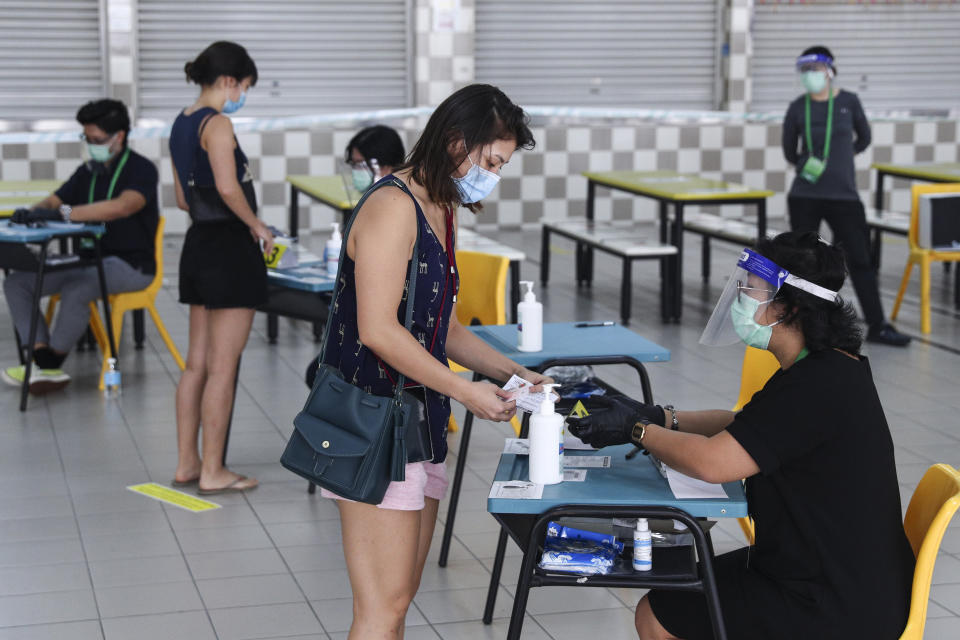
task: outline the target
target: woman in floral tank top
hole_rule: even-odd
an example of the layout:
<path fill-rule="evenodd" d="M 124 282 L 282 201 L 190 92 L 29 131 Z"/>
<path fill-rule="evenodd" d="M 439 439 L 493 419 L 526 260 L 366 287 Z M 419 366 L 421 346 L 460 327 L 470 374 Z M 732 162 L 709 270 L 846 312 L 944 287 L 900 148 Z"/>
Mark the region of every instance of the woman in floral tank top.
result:
<path fill-rule="evenodd" d="M 525 113 L 498 89 L 488 85 L 470 85 L 449 96 L 433 113 L 405 165 L 380 181 L 358 211 L 346 241 L 346 255 L 340 273 L 336 308 L 331 310 L 326 363 L 338 368 L 347 380 L 375 394 L 389 396 L 400 373 L 422 398 L 421 417 L 430 426 L 433 460 L 407 464 L 405 481 L 391 483 L 380 505 L 351 502 L 326 491 L 325 495 L 337 499 L 341 519 L 343 544 L 354 600 L 350 638 L 400 638 L 406 612 L 416 593 L 434 529 L 439 503 L 446 491 L 446 427 L 452 398 L 482 419 L 507 422 L 516 413 L 515 405 L 494 383 L 469 381 L 449 371 L 447 357 L 493 380 L 507 381 L 514 373 L 537 385 L 548 380 L 502 356 L 458 323 L 454 309 L 460 287 L 455 258 L 456 208 L 462 205 L 476 213 L 499 179 L 499 172 L 517 148 L 532 148 L 534 143 Z M 408 300 L 407 274 L 410 259 L 417 260 L 415 298 Z M 408 332 L 402 322 L 408 304 L 413 304 L 413 324 Z M 418 255 L 411 256 L 418 237 Z"/>

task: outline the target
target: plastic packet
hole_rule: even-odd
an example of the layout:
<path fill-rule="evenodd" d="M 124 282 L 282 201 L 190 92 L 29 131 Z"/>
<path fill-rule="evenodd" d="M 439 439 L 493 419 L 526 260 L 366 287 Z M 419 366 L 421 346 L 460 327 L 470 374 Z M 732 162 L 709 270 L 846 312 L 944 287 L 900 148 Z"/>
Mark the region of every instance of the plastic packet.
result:
<path fill-rule="evenodd" d="M 570 385 L 584 382 L 594 377 L 594 371 L 592 367 L 585 365 L 577 365 L 575 366 L 555 366 L 547 369 L 544 374 L 554 379 L 554 381 L 562 385 Z"/>

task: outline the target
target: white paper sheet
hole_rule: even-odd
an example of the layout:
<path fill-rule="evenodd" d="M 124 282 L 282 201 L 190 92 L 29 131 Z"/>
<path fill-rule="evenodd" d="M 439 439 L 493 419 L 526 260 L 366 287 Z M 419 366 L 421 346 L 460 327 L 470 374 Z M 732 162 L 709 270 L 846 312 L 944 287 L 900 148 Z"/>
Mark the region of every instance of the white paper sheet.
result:
<path fill-rule="evenodd" d="M 573 456 L 564 454 L 564 467 L 609 468 L 611 465 L 611 456 Z"/>
<path fill-rule="evenodd" d="M 564 469 L 563 482 L 584 482 L 587 474 L 587 469 Z"/>
<path fill-rule="evenodd" d="M 488 498 L 525 499 L 542 499 L 543 485 L 524 481 L 494 481 Z"/>
<path fill-rule="evenodd" d="M 506 438 L 504 446 L 503 453 L 508 454 L 529 455 L 529 439 L 511 438 Z"/>
<path fill-rule="evenodd" d="M 507 383 L 501 388 L 505 391 L 514 391 L 513 398 L 516 402 L 517 409 L 530 413 L 538 413 L 545 397 L 544 391 L 530 393 L 528 389 L 532 387 L 530 383 L 514 374 Z M 559 396 L 553 392 L 554 401 L 559 400 Z"/>
<path fill-rule="evenodd" d="M 677 499 L 694 499 L 711 498 L 726 499 L 728 497 L 722 485 L 708 483 L 685 475 L 673 469 L 666 465 L 663 465 L 667 473 L 667 480 L 672 492 Z"/>

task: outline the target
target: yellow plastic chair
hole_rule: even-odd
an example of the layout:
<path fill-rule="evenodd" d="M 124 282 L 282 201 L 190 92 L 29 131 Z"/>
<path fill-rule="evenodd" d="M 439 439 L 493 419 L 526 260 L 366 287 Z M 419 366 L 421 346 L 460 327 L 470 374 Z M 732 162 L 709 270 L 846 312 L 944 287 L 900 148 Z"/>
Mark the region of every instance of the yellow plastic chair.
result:
<path fill-rule="evenodd" d="M 912 495 L 904 520 L 904 528 L 916 558 L 916 563 L 912 586 L 910 610 L 906 627 L 899 640 L 922 640 L 925 626 L 931 582 L 936 559 L 943 536 L 953 516 L 960 507 L 960 472 L 947 464 L 936 464 L 928 469 Z"/>
<path fill-rule="evenodd" d="M 180 369 L 185 370 L 185 363 L 160 317 L 155 305 L 156 297 L 162 285 L 163 273 L 163 234 L 165 219 L 161 216 L 158 222 L 155 238 L 155 255 L 156 271 L 153 281 L 143 290 L 109 295 L 109 302 L 114 335 L 118 350 L 123 324 L 123 316 L 125 312 L 141 309 L 147 310 L 155 323 L 161 337 Z M 108 358 L 107 335 L 96 302 L 90 302 L 91 311 L 90 328 L 103 354 L 99 389 L 104 390 L 103 375 L 109 367 Z M 51 321 L 59 295 L 52 295 L 49 300 L 46 315 L 47 323 Z"/>
<path fill-rule="evenodd" d="M 960 184 L 952 183 L 950 184 L 916 185 L 912 187 L 912 201 L 910 227 L 908 232 L 909 254 L 898 294 L 891 313 L 891 320 L 896 319 L 911 276 L 913 267 L 916 263 L 920 268 L 921 331 L 926 334 L 931 332 L 930 306 L 931 262 L 960 262 L 960 251 L 926 249 L 918 246 L 919 219 L 918 213 L 919 197 L 924 194 L 947 193 L 956 193 L 960 196 Z"/>
<path fill-rule="evenodd" d="M 733 409 L 734 413 L 740 410 L 752 399 L 754 394 L 762 388 L 773 374 L 780 368 L 779 362 L 769 351 L 747 346 L 744 357 L 739 395 L 737 402 Z M 749 545 L 754 544 L 755 538 L 754 524 L 752 518 L 748 517 L 738 518 L 739 523 Z"/>
<path fill-rule="evenodd" d="M 469 251 L 456 251 L 456 261 L 460 279 L 460 291 L 456 304 L 457 320 L 464 326 L 479 324 L 486 325 L 506 324 L 506 307 L 505 303 L 506 285 L 509 262 L 507 258 L 491 254 Z M 450 369 L 458 373 L 470 371 L 450 359 Z M 452 413 L 448 422 L 448 431 L 458 431 L 458 425 Z M 520 432 L 520 424 L 515 416 L 510 422 L 518 436 Z"/>

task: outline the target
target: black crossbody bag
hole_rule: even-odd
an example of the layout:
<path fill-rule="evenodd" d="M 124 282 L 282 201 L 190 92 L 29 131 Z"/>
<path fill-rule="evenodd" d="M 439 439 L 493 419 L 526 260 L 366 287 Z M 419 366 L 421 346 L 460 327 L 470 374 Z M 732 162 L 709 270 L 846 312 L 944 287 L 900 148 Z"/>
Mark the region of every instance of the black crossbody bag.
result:
<path fill-rule="evenodd" d="M 346 381 L 338 369 L 324 363 L 332 325 L 330 317 L 325 328 L 318 373 L 304 407 L 294 420 L 294 431 L 280 460 L 284 467 L 316 484 L 345 498 L 371 504 L 380 504 L 390 481 L 404 481 L 405 463 L 433 459 L 427 420 L 422 420 L 417 409 L 420 402 L 404 390 L 405 377 L 400 373 L 392 397 L 373 395 Z M 417 260 L 420 236 L 419 225 L 407 276 L 408 292 L 404 326 L 410 332 L 415 297 Z M 413 198 L 403 183 L 396 179 L 371 187 L 354 209 L 354 215 L 370 194 L 384 184 L 394 184 Z M 348 234 L 356 215 L 347 222 L 340 254 L 340 270 L 344 266 Z M 335 306 L 338 292 L 331 303 L 331 309 Z"/>
<path fill-rule="evenodd" d="M 195 183 L 194 173 L 201 149 L 200 139 L 203 131 L 213 114 L 205 118 L 198 129 L 197 138 L 197 147 L 194 159 L 194 165 L 189 173 L 187 188 L 189 192 L 189 214 L 193 223 L 200 224 L 234 221 L 241 221 L 228 205 L 224 202 L 215 185 L 199 185 Z M 247 180 L 239 183 L 247 202 L 255 215 L 258 211 L 255 192 L 252 180 Z"/>

